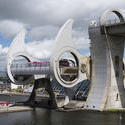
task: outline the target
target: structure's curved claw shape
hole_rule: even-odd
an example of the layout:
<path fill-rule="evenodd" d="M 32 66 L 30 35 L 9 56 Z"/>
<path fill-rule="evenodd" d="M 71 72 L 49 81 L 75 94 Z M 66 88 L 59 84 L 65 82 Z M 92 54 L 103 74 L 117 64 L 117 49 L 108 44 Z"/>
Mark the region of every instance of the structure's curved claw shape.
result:
<path fill-rule="evenodd" d="M 56 44 L 55 43 L 56 47 L 55 45 L 56 50 L 55 48 L 55 54 L 58 54 L 56 52 L 60 51 L 61 49 L 67 46 L 67 47 L 70 46 L 68 47 L 73 47 L 74 49 L 74 46 L 72 42 L 72 25 L 74 21 L 71 19 L 69 20 L 62 26 L 57 35 L 56 40 L 55 38 Z"/>
<path fill-rule="evenodd" d="M 26 51 L 26 47 L 24 42 L 25 36 L 26 31 L 24 30 L 22 30 L 14 39 L 11 45 L 10 46 L 9 51 L 8 49 L 7 60 L 7 73 L 11 81 L 18 85 L 19 84 L 26 84 L 29 80 L 33 79 L 33 76 L 32 76 L 26 80 L 21 82 L 16 81 L 13 76 L 11 72 L 11 66 L 12 62 L 15 58 L 19 56 L 23 57 L 27 59 L 27 61 L 33 61 L 33 58 L 31 56 L 30 57 Z"/>
<path fill-rule="evenodd" d="M 81 81 L 85 79 L 85 77 L 83 77 L 83 74 L 86 74 L 81 71 L 81 67 L 83 62 L 82 57 L 83 57 L 75 48 L 72 41 L 72 28 L 73 20 L 71 19 L 69 20 L 63 25 L 59 31 L 55 40 L 55 48 L 51 58 L 51 64 L 52 74 L 54 74 L 54 76 L 60 85 L 61 84 L 65 89 L 65 100 L 64 105 L 68 104 L 70 100 L 73 96 L 74 92 L 74 86 L 76 85 Z M 60 57 L 65 53 L 68 52 L 72 54 L 76 62 L 77 66 L 77 71 L 78 75 L 77 76 L 74 80 L 70 81 L 64 80 L 61 76 L 59 72 L 60 68 L 59 70 L 60 64 Z"/>
<path fill-rule="evenodd" d="M 81 62 L 82 64 L 80 57 L 81 59 L 81 55 L 75 48 L 72 41 L 72 28 L 73 20 L 71 19 L 67 21 L 61 28 L 57 35 L 55 42 L 55 48 L 53 54 L 51 58 L 51 68 L 54 75 L 57 80 L 63 87 L 70 88 L 74 86 L 80 82 L 80 81 L 84 79 L 81 76 L 82 72 L 81 71 Z M 66 52 L 67 52 L 71 53 L 74 57 L 76 61 L 78 70 L 78 74 L 77 78 L 73 80 L 70 82 L 68 82 L 62 79 L 59 74 L 59 58 Z"/>

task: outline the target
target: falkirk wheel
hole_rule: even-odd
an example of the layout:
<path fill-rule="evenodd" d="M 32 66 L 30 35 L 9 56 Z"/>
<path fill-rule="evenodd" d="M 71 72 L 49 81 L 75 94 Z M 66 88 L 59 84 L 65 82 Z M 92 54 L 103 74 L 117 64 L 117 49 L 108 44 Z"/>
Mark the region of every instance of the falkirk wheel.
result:
<path fill-rule="evenodd" d="M 69 20 L 63 25 L 59 31 L 55 40 L 55 48 L 50 59 L 43 63 L 39 67 L 33 68 L 35 67 L 30 67 L 31 63 L 38 60 L 33 58 L 27 53 L 26 48 L 24 41 L 25 35 L 25 29 L 17 35 L 13 41 L 9 49 L 7 57 L 7 73 L 12 82 L 18 85 L 21 84 L 28 84 L 28 81 L 35 80 L 36 88 L 39 87 L 39 83 L 45 87 L 49 94 L 53 103 L 57 108 L 59 105 L 56 98 L 50 85 L 50 79 L 56 79 L 57 83 L 61 85 L 64 89 L 65 93 L 65 97 L 64 102 L 60 105 L 62 106 L 66 105 L 72 100 L 75 87 L 82 81 L 85 79 L 85 75 L 91 81 L 90 88 L 87 99 L 82 107 L 86 109 L 101 110 L 115 108 L 125 108 L 125 91 L 123 81 L 123 55 L 124 51 L 125 29 L 125 25 L 123 13 L 122 11 L 116 9 L 112 9 L 104 12 L 100 20 L 100 23 L 98 24 L 95 22 L 90 24 L 88 29 L 89 33 L 89 37 L 91 41 L 90 50 L 91 54 L 90 59 L 86 58 L 77 51 L 74 46 L 72 42 L 72 29 L 73 19 Z M 27 61 L 28 66 L 22 66 L 15 69 L 12 65 L 13 60 L 19 56 L 24 57 Z M 116 22 L 109 24 L 106 23 L 107 19 L 109 13 L 114 13 L 119 18 L 119 22 Z M 65 53 L 70 53 L 74 59 L 70 62 L 73 62 L 70 67 L 65 58 L 61 59 L 62 56 L 65 57 Z M 34 96 L 34 94 L 31 95 L 30 101 Z M 44 78 L 40 75 L 45 75 Z M 35 86 L 33 92 L 35 91 Z M 42 54 L 42 49 L 41 52 Z"/>
<path fill-rule="evenodd" d="M 33 102 L 35 97 L 35 90 L 43 86 L 50 96 L 50 103 L 52 107 L 61 107 L 69 103 L 72 98 L 73 98 L 76 86 L 82 81 L 85 79 L 86 75 L 85 70 L 88 69 L 84 66 L 86 65 L 84 60 L 88 60 L 76 50 L 72 42 L 72 27 L 73 19 L 69 20 L 63 25 L 59 31 L 55 40 L 55 45 L 54 50 L 50 58 L 50 59 L 43 61 L 39 61 L 28 54 L 24 40 L 25 38 L 25 30 L 23 30 L 16 36 L 12 42 L 8 51 L 7 58 L 7 68 L 6 66 L 8 76 L 12 82 L 18 85 L 25 85 L 29 83 L 30 81 L 35 80 L 34 85 L 34 87 L 31 95 L 28 101 L 28 103 Z M 64 100 L 60 103 L 59 104 L 52 89 L 51 83 L 51 79 L 56 79 L 57 84 L 61 84 L 60 85 L 64 90 L 64 96 L 65 96 Z M 24 64 L 20 65 L 18 62 L 15 64 L 12 62 L 18 58 L 19 57 L 24 57 L 27 62 Z M 73 58 L 68 60 L 64 57 L 68 55 Z M 87 73 L 87 76 L 89 76 L 89 73 Z M 42 49 L 41 52 L 42 54 Z"/>

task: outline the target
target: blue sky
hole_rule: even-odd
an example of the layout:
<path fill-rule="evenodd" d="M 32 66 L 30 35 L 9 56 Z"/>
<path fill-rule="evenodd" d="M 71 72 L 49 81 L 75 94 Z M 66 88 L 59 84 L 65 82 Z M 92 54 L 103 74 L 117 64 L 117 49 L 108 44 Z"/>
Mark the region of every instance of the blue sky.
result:
<path fill-rule="evenodd" d="M 12 39 L 11 38 L 7 38 L 3 35 L 2 34 L 1 32 L 0 35 L 0 43 L 1 43 L 3 47 L 5 47 L 9 46 L 12 41 Z"/>

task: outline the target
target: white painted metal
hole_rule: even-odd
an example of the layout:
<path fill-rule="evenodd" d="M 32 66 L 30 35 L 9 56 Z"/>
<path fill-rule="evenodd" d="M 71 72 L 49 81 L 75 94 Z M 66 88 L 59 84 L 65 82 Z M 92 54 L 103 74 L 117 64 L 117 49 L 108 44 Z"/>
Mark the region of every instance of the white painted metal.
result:
<path fill-rule="evenodd" d="M 73 20 L 71 19 L 69 20 L 63 25 L 59 31 L 55 40 L 55 48 L 53 54 L 51 58 L 51 68 L 54 75 L 58 82 L 63 86 L 69 88 L 74 86 L 79 83 L 79 82 L 83 80 L 83 76 L 82 78 L 83 73 L 81 73 L 81 65 L 82 61 L 81 63 L 82 59 L 81 61 L 81 55 L 75 48 L 72 41 L 72 28 Z M 78 61 L 78 66 L 79 70 L 78 73 L 78 78 L 73 81 L 71 81 L 73 82 L 69 84 L 65 84 L 65 83 L 61 78 L 59 75 L 58 68 L 59 70 L 59 57 L 66 52 L 70 52 L 73 53 Z"/>
<path fill-rule="evenodd" d="M 52 55 L 50 59 L 50 66 L 47 72 L 50 70 L 50 73 L 47 74 L 51 74 L 52 78 L 54 76 L 59 83 L 63 86 L 69 88 L 74 86 L 84 79 L 83 74 L 85 74 L 81 72 L 81 66 L 83 62 L 83 57 L 75 48 L 72 41 L 72 29 L 73 19 L 69 20 L 62 26 L 57 35 L 55 42 L 55 48 Z M 23 83 L 21 83 L 15 80 L 12 74 L 11 67 L 12 62 L 16 57 L 21 56 L 25 58 L 29 61 L 35 61 L 35 59 L 33 58 L 27 53 L 25 43 L 24 41 L 25 37 L 25 30 L 22 30 L 14 39 L 9 49 L 7 57 L 7 73 L 12 82 L 14 82 L 16 84 L 25 84 L 31 79 L 28 79 L 28 81 L 23 81 Z M 69 83 L 71 84 L 65 84 L 66 80 L 65 82 L 60 76 L 58 71 L 59 69 L 59 59 L 61 55 L 65 53 L 66 52 L 71 52 L 75 57 L 78 62 L 78 70 L 79 68 L 78 74 L 78 78 L 77 78 Z M 33 80 L 33 77 L 35 75 L 37 75 L 39 71 L 36 71 L 36 69 L 34 70 L 34 74 L 32 72 L 32 77 L 31 77 Z M 28 73 L 24 73 L 24 75 L 25 75 L 30 72 L 26 72 Z M 41 69 L 41 71 L 43 75 L 43 71 Z M 37 74 L 35 74 L 36 72 Z"/>
<path fill-rule="evenodd" d="M 11 70 L 10 66 L 11 67 L 12 62 L 16 57 L 21 56 L 25 58 L 29 61 L 34 61 L 32 57 L 30 56 L 29 55 L 26 51 L 26 47 L 24 42 L 25 36 L 26 31 L 23 29 L 14 39 L 8 51 L 7 58 L 7 73 L 9 77 L 12 82 L 18 85 L 19 84 L 27 84 L 27 82 L 31 80 L 31 78 L 32 80 L 34 76 L 30 77 L 28 80 L 21 82 L 21 83 L 15 80 L 12 74 Z"/>

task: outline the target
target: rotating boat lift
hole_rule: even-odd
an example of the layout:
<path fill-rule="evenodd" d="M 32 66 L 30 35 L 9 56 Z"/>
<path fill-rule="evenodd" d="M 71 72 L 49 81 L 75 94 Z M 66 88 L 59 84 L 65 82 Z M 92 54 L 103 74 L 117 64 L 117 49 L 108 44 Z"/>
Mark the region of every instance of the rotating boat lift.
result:
<path fill-rule="evenodd" d="M 86 102 L 84 106 L 85 109 L 90 109 L 101 110 L 115 108 L 125 108 L 125 91 L 123 83 L 123 54 L 124 50 L 125 30 L 125 23 L 123 13 L 122 11 L 116 9 L 112 9 L 104 12 L 102 16 L 100 21 L 100 25 L 97 25 L 96 22 L 89 26 L 89 37 L 91 41 L 91 48 L 90 46 L 91 57 L 88 64 L 84 56 L 79 53 L 74 47 L 72 41 L 72 26 L 73 20 L 68 20 L 61 28 L 55 40 L 55 48 L 51 57 L 49 61 L 49 65 L 40 67 L 40 70 L 36 69 L 31 72 L 28 77 L 21 81 L 16 80 L 14 77 L 14 72 L 16 76 L 17 71 L 11 68 L 12 61 L 19 56 L 26 58 L 28 62 L 37 61 L 29 55 L 26 50 L 24 41 L 25 35 L 25 30 L 19 33 L 13 41 L 9 49 L 7 59 L 7 73 L 12 82 L 16 84 L 27 84 L 30 80 L 35 79 L 36 83 L 35 84 L 45 85 L 44 86 L 52 98 L 51 99 L 53 103 L 58 107 L 55 97 L 50 85 L 50 78 L 55 78 L 59 84 L 65 88 L 65 100 L 62 106 L 63 106 L 69 103 L 70 99 L 72 99 L 73 92 L 74 88 L 80 81 L 84 80 L 85 73 L 91 81 L 91 85 L 88 97 Z M 76 61 L 75 73 L 77 73 L 76 77 L 71 80 L 66 79 L 60 74 L 60 70 L 59 59 L 64 52 L 70 52 L 74 57 Z M 120 23 L 106 24 L 106 19 L 109 13 L 114 13 L 119 17 Z M 24 67 L 24 73 L 20 68 L 20 73 L 24 76 L 29 72 L 29 68 Z M 42 74 L 46 74 L 46 78 L 38 79 L 36 76 Z M 68 69 L 72 74 L 74 67 Z M 33 91 L 35 91 L 35 87 L 34 89 Z"/>
<path fill-rule="evenodd" d="M 56 100 L 54 94 L 50 85 L 50 79 L 56 79 L 59 84 L 63 87 L 64 87 L 65 93 L 65 100 L 61 106 L 63 106 L 69 103 L 73 96 L 73 87 L 77 85 L 79 82 L 84 80 L 86 78 L 82 76 L 86 75 L 85 74 L 85 72 L 83 72 L 85 67 L 81 67 L 84 65 L 83 60 L 84 57 L 76 50 L 72 42 L 72 28 L 73 20 L 71 19 L 72 20 L 68 20 L 61 28 L 55 40 L 55 47 L 51 57 L 50 58 L 50 59 L 41 64 L 40 67 L 21 66 L 20 68 L 15 67 L 17 68 L 12 67 L 12 63 L 15 58 L 19 57 L 23 57 L 27 60 L 29 64 L 26 65 L 29 65 L 31 61 L 32 62 L 38 61 L 37 60 L 33 58 L 27 53 L 26 46 L 24 42 L 25 36 L 25 30 L 22 30 L 14 39 L 11 45 L 10 46 L 7 57 L 7 73 L 9 77 L 12 82 L 18 85 L 23 84 L 23 85 L 28 84 L 31 80 L 35 80 L 35 83 L 33 91 L 30 97 L 29 101 L 34 101 L 35 95 L 35 89 L 39 88 L 41 85 L 43 88 L 43 85 L 49 94 L 51 99 L 51 104 L 53 103 L 55 108 L 57 105 Z M 73 56 L 76 62 L 75 66 L 71 67 L 62 67 L 61 71 L 62 70 L 67 73 L 63 73 L 65 74 L 68 73 L 69 75 L 73 73 L 71 72 L 75 72 L 77 74 L 76 75 L 72 80 L 68 80 L 63 76 L 61 74 L 59 60 L 62 55 L 67 52 L 71 53 Z M 18 79 L 21 75 L 24 78 L 20 80 L 18 80 Z M 43 78 L 42 76 L 44 73 L 45 77 Z M 80 69 L 82 68 L 83 70 Z"/>

